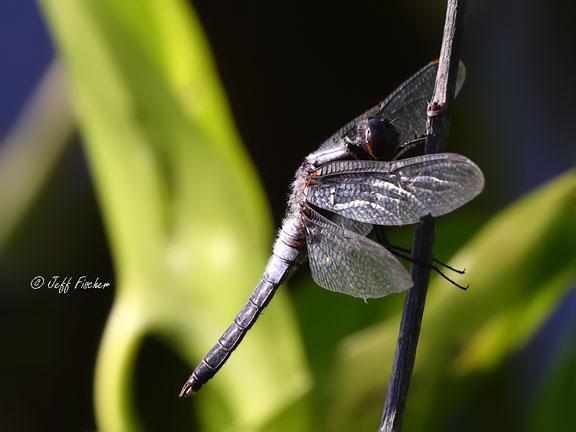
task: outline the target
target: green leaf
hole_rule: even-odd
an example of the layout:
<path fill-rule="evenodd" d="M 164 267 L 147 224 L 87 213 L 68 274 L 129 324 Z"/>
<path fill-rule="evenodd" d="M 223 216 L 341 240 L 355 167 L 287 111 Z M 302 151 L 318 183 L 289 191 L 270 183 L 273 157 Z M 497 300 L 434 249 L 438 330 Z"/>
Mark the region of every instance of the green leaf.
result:
<path fill-rule="evenodd" d="M 552 430 L 557 431 L 570 431 L 576 429 L 576 417 L 574 414 L 574 402 L 576 399 L 576 339 L 573 332 L 569 343 L 550 369 L 542 390 L 531 412 L 533 413 L 530 419 L 528 430 L 532 432 L 543 432 Z"/>
<path fill-rule="evenodd" d="M 89 0 L 79 1 L 43 0 L 42 4 L 70 77 L 74 104 L 81 125 L 90 167 L 104 216 L 116 272 L 116 299 L 102 342 L 96 373 L 96 404 L 99 429 L 112 431 L 140 429 L 141 425 L 133 405 L 131 378 L 142 338 L 151 331 L 161 336 L 193 366 L 217 339 L 244 302 L 260 276 L 272 242 L 269 215 L 261 189 L 237 135 L 197 19 L 188 11 L 185 2 L 174 0 L 135 1 Z M 199 403 L 201 421 L 207 430 L 259 430 L 299 400 L 310 384 L 293 315 L 284 293 L 279 293 L 271 306 L 272 312 L 265 316 L 219 374 L 193 401 Z M 295 429 L 305 429 L 306 415 L 300 414 Z"/>
<path fill-rule="evenodd" d="M 439 278 L 433 280 L 428 297 L 404 424 L 406 430 L 434 430 L 434 423 L 466 398 L 461 394 L 446 395 L 448 388 L 455 393 L 467 377 L 493 370 L 526 343 L 554 309 L 576 277 L 576 255 L 573 248 L 576 243 L 576 176 L 573 170 L 533 192 L 497 215 L 451 261 L 452 266 L 468 268 L 463 281 L 471 284 L 467 292 L 456 291 Z M 332 430 L 348 430 L 356 422 L 368 417 L 373 425 L 377 424 L 395 348 L 399 315 L 395 315 L 382 324 L 357 333 L 341 343 L 339 362 L 336 373 L 339 391 L 331 411 L 327 415 L 332 423 Z"/>

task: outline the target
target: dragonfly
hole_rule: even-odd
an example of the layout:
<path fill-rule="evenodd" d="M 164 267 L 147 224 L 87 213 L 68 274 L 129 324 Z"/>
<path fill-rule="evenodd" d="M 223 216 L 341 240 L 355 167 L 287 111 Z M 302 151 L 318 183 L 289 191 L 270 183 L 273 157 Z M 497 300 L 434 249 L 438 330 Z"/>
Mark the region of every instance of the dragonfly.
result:
<path fill-rule="evenodd" d="M 374 226 L 394 226 L 414 224 L 426 215 L 439 216 L 449 213 L 473 199 L 484 189 L 483 173 L 474 162 L 462 155 L 452 153 L 420 154 L 426 132 L 427 106 L 432 95 L 438 63 L 432 62 L 418 71 L 384 100 L 343 127 L 328 139 L 314 152 L 308 155 L 296 172 L 291 188 L 286 214 L 273 246 L 272 252 L 260 280 L 247 301 L 230 325 L 192 373 L 180 392 L 181 397 L 196 392 L 217 373 L 253 325 L 276 291 L 307 258 L 313 280 L 320 286 L 328 290 L 367 300 L 405 291 L 412 286 L 411 275 L 389 249 L 367 237 Z M 466 73 L 462 64 L 458 70 L 457 91 L 461 88 Z"/>

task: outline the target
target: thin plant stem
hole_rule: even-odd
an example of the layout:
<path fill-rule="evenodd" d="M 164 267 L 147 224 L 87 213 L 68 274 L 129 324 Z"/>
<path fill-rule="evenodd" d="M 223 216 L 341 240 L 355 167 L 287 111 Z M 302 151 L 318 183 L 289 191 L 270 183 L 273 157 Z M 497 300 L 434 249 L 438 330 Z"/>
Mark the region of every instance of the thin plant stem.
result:
<path fill-rule="evenodd" d="M 416 226 L 413 248 L 414 254 L 414 262 L 411 269 L 414 284 L 406 296 L 401 321 L 395 357 L 380 426 L 380 432 L 400 432 L 411 377 L 413 369 L 428 286 L 435 228 L 434 217 L 424 216 Z M 428 120 L 425 153 L 436 153 L 443 149 L 447 141 L 450 123 L 449 108 L 454 98 L 459 58 L 459 48 L 466 0 L 448 0 L 445 25 L 433 98 L 428 107 Z"/>

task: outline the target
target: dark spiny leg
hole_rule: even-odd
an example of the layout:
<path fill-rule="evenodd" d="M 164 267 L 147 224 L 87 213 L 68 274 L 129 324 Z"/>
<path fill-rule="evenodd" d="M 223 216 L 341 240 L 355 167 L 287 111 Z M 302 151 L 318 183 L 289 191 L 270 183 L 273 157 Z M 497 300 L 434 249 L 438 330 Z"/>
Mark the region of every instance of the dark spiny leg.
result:
<path fill-rule="evenodd" d="M 399 151 L 396 155 L 392 160 L 396 160 L 401 159 L 402 155 L 403 156 L 410 151 L 417 148 L 417 147 L 421 146 L 423 151 L 423 146 L 425 142 L 425 137 L 421 137 L 408 142 L 403 144 L 399 147 Z"/>
<path fill-rule="evenodd" d="M 466 269 L 461 270 L 453 267 L 433 257 L 432 261 L 438 264 L 443 267 L 455 272 L 456 273 L 461 274 L 465 274 Z M 411 255 L 412 251 L 408 248 L 404 248 L 399 246 L 388 244 L 387 247 L 391 252 L 399 251 L 399 252 Z"/>
<path fill-rule="evenodd" d="M 463 290 L 467 290 L 469 287 L 469 285 L 464 286 L 456 282 L 450 278 L 445 274 L 436 266 L 418 262 L 410 255 L 406 255 L 398 251 L 391 250 L 395 255 L 401 258 L 420 265 L 425 266 L 436 272 L 445 279 L 457 287 Z"/>
<path fill-rule="evenodd" d="M 376 224 L 374 227 L 374 232 L 377 242 L 385 247 L 395 255 L 411 262 L 415 262 L 412 256 L 412 252 L 410 249 L 390 244 L 390 243 L 385 233 L 385 228 Z M 459 288 L 464 290 L 468 289 L 468 286 L 463 286 L 452 280 L 435 265 L 427 265 L 432 270 L 436 272 L 451 283 Z M 432 261 L 459 274 L 464 274 L 465 270 L 458 270 L 432 257 Z M 421 265 L 426 265 L 422 263 L 417 263 Z"/>

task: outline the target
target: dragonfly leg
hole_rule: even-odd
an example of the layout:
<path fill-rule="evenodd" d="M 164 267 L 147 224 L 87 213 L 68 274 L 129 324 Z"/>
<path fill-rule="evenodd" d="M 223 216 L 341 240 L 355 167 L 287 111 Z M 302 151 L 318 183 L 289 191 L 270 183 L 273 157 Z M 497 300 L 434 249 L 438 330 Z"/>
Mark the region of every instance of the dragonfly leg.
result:
<path fill-rule="evenodd" d="M 449 277 L 437 266 L 432 264 L 428 264 L 422 263 L 414 259 L 411 255 L 407 255 L 397 250 L 391 249 L 393 248 L 388 248 L 392 253 L 400 258 L 410 261 L 410 262 L 425 266 L 429 268 L 437 273 L 446 280 L 455 286 L 463 290 L 467 290 L 469 288 L 469 284 L 465 286 L 458 283 Z M 449 265 L 445 267 L 452 269 Z M 454 270 L 461 274 L 460 271 Z"/>
<path fill-rule="evenodd" d="M 464 290 L 468 289 L 468 285 L 464 286 L 456 282 L 449 277 L 437 266 L 432 264 L 428 265 L 423 263 L 418 262 L 413 258 L 411 249 L 393 245 L 390 243 L 382 227 L 376 226 L 374 231 L 377 241 L 397 256 L 408 261 L 429 267 L 432 270 L 436 272 L 442 277 L 459 288 Z M 433 257 L 432 262 L 459 274 L 465 274 L 465 269 L 461 270 L 453 267 Z"/>
<path fill-rule="evenodd" d="M 465 268 L 463 269 L 458 269 L 447 264 L 433 257 L 432 260 L 435 263 L 456 273 L 461 274 L 465 274 L 466 270 Z M 397 251 L 411 255 L 411 249 L 398 246 L 394 245 L 388 244 L 387 248 L 392 251 L 392 252 Z"/>
<path fill-rule="evenodd" d="M 398 147 L 399 151 L 398 152 L 392 160 L 397 160 L 402 158 L 407 153 L 424 145 L 425 141 L 425 136 L 406 142 Z"/>

